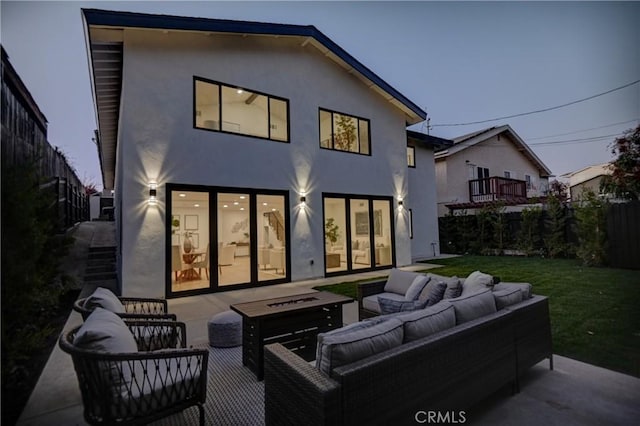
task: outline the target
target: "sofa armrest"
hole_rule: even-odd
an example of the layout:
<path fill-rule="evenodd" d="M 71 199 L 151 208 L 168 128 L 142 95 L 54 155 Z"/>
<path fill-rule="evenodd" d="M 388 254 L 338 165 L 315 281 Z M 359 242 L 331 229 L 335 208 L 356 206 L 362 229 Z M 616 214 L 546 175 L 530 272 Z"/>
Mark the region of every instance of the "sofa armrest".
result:
<path fill-rule="evenodd" d="M 384 278 L 384 279 L 375 281 L 361 282 L 357 284 L 357 297 L 360 310 L 362 307 L 362 302 L 363 298 L 372 295 L 378 294 L 384 292 L 384 287 L 388 279 Z"/>
<path fill-rule="evenodd" d="M 265 421 L 266 425 L 330 425 L 341 424 L 342 419 L 341 406 L 341 390 L 339 384 L 324 374 L 304 360 L 278 343 L 264 346 Z"/>

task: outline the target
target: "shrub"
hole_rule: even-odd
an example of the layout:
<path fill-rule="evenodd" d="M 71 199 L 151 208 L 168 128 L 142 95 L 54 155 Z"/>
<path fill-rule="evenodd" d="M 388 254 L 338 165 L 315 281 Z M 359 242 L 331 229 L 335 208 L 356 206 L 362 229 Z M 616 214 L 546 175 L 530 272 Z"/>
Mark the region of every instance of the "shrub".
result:
<path fill-rule="evenodd" d="M 576 253 L 585 266 L 600 266 L 606 264 L 606 251 L 607 247 L 606 224 L 606 218 L 607 202 L 599 197 L 591 190 L 583 190 L 580 202 L 574 206 L 577 225 L 577 231 L 579 243 Z"/>

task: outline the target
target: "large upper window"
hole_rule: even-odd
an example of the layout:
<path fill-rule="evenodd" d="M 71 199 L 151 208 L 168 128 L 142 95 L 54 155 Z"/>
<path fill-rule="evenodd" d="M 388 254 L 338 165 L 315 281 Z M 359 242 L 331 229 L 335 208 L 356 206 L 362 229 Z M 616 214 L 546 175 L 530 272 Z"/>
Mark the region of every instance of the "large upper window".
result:
<path fill-rule="evenodd" d="M 194 82 L 194 127 L 202 129 L 240 134 L 285 142 L 289 142 L 289 109 L 288 100 L 244 89 L 195 77 Z"/>
<path fill-rule="evenodd" d="M 320 146 L 323 148 L 351 152 L 367 155 L 370 155 L 370 143 L 369 120 L 363 119 L 348 115 L 331 111 L 320 109 L 319 117 L 320 123 Z"/>

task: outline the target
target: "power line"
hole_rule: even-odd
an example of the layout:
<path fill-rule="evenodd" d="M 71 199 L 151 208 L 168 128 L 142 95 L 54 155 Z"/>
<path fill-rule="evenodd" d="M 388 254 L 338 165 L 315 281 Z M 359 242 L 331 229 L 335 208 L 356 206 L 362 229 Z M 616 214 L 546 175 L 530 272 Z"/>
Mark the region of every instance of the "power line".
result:
<path fill-rule="evenodd" d="M 625 133 L 617 133 L 615 134 L 598 136 L 594 137 L 564 140 L 534 143 L 528 144 L 530 146 L 558 145 L 561 145 L 577 143 L 583 143 L 596 142 L 602 140 L 618 137 Z"/>
<path fill-rule="evenodd" d="M 525 138 L 528 140 L 526 141 L 544 139 L 573 134 L 594 130 L 605 128 L 628 123 L 633 122 L 639 121 L 640 119 L 634 119 L 621 122 L 595 127 L 587 129 L 580 130 L 552 135 L 538 137 L 530 138 Z"/>
<path fill-rule="evenodd" d="M 540 113 L 558 109 L 579 103 L 599 97 L 625 88 L 636 84 L 640 82 L 640 79 L 616 88 L 594 95 L 581 99 L 556 106 L 533 111 L 506 116 L 495 118 L 471 122 L 463 123 L 436 124 L 432 124 L 431 127 L 443 127 L 462 126 L 485 123 L 495 121 L 507 119 Z"/>

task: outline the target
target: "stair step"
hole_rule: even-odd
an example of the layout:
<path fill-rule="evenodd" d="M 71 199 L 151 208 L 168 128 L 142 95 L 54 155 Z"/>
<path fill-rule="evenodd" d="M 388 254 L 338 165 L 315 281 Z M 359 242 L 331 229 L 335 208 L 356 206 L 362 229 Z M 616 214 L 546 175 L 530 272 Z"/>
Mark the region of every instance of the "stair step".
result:
<path fill-rule="evenodd" d="M 96 281 L 113 280 L 117 279 L 117 275 L 116 272 L 102 272 L 98 273 L 93 273 L 85 274 L 84 280 L 87 281 Z"/>
<path fill-rule="evenodd" d="M 115 252 L 90 252 L 88 256 L 89 261 L 90 260 L 97 259 L 114 259 L 115 261 L 115 256 L 116 258 Z"/>
<path fill-rule="evenodd" d="M 85 274 L 89 274 L 107 272 L 115 272 L 115 265 L 111 263 L 107 263 L 109 264 L 91 265 L 92 266 L 88 265 L 87 266 L 85 270 Z"/>

